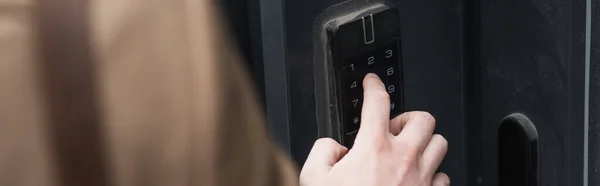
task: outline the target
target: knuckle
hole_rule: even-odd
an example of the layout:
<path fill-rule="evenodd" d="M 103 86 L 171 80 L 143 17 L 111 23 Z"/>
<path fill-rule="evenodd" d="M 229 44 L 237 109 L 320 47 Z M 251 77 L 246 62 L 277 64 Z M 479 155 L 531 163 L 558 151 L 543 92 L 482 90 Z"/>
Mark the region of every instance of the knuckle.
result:
<path fill-rule="evenodd" d="M 375 92 L 375 94 L 376 98 L 382 101 L 388 102 L 390 101 L 390 97 L 388 93 L 386 91 L 382 90 L 379 90 Z"/>
<path fill-rule="evenodd" d="M 420 117 L 424 119 L 422 120 L 425 120 L 427 125 L 430 127 L 431 127 L 435 128 L 436 120 L 434 116 L 428 112 L 423 111 L 419 111 L 416 113 L 417 117 Z"/>
<path fill-rule="evenodd" d="M 397 185 L 406 185 L 402 183 L 409 182 L 410 184 L 415 184 L 417 183 L 410 183 L 411 181 L 408 181 L 411 179 L 409 173 L 410 175 L 411 170 L 407 168 L 400 168 L 395 174 L 394 180 L 395 180 L 394 182 L 399 184 L 395 184 Z"/>
<path fill-rule="evenodd" d="M 411 148 L 407 148 L 406 153 L 404 156 L 404 158 L 402 160 L 404 164 L 405 165 L 409 167 L 416 165 L 419 156 L 419 152 L 418 148 L 414 147 L 409 147 Z"/>
<path fill-rule="evenodd" d="M 420 144 L 416 141 L 412 140 L 405 140 L 397 139 L 397 142 L 398 146 L 395 146 L 400 150 L 411 157 L 417 157 L 420 151 L 419 146 L 420 148 Z"/>
<path fill-rule="evenodd" d="M 413 167 L 417 164 L 417 160 L 416 155 L 407 154 L 402 160 L 402 165 L 404 165 L 406 167 Z"/>

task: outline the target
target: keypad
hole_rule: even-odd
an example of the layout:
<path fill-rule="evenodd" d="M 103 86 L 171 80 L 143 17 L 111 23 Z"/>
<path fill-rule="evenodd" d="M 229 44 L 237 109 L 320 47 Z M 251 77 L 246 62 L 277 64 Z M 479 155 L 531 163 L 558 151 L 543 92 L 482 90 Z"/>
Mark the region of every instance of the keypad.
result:
<path fill-rule="evenodd" d="M 399 67 L 400 57 L 398 46 L 398 41 L 393 41 L 384 46 L 353 58 L 342 61 L 344 65 L 340 74 L 341 78 L 342 116 L 342 122 L 343 142 L 349 149 L 353 144 L 361 122 L 361 114 L 363 99 L 363 91 L 362 82 L 366 74 L 371 73 L 376 73 L 382 80 L 390 96 L 390 115 L 392 118 L 400 114 L 402 107 L 402 86 L 401 75 L 402 71 Z"/>

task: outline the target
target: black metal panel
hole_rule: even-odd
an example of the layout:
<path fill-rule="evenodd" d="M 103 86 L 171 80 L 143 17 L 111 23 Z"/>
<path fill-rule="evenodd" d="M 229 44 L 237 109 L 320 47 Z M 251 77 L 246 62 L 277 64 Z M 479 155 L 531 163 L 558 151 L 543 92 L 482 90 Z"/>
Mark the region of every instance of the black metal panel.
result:
<path fill-rule="evenodd" d="M 466 124 L 463 112 L 465 108 L 463 97 L 463 75 L 462 21 L 463 11 L 462 2 L 458 0 L 437 0 L 425 1 L 403 0 L 394 0 L 391 2 L 399 8 L 400 16 L 403 60 L 405 99 L 406 110 L 424 110 L 430 112 L 436 119 L 436 132 L 442 134 L 449 142 L 449 151 L 440 169 L 452 177 L 452 185 L 466 185 L 466 158 L 465 153 L 466 147 L 465 134 Z"/>
<path fill-rule="evenodd" d="M 591 0 L 591 39 L 589 85 L 589 132 L 588 130 L 589 138 L 589 168 L 588 166 L 589 174 L 589 185 L 600 185 L 600 12 L 600 0 Z"/>
<path fill-rule="evenodd" d="M 481 104 L 481 141 L 482 163 L 480 169 L 481 176 L 480 185 L 491 186 L 498 186 L 497 173 L 497 132 L 499 123 L 504 116 L 514 112 L 520 112 L 526 115 L 537 125 L 540 141 L 540 185 L 551 186 L 582 185 L 584 123 L 583 123 L 585 44 L 585 0 L 559 1 L 546 0 L 536 1 L 504 0 L 481 1 L 481 56 L 480 60 Z"/>
<path fill-rule="evenodd" d="M 467 185 L 481 185 L 481 146 L 481 109 L 480 105 L 481 99 L 481 65 L 480 60 L 481 52 L 481 2 L 478 0 L 463 0 L 464 11 L 463 20 L 463 56 L 463 79 L 464 87 L 463 96 L 465 107 L 463 114 L 466 125 L 465 131 L 466 149 L 465 155 L 467 160 L 466 165 Z"/>

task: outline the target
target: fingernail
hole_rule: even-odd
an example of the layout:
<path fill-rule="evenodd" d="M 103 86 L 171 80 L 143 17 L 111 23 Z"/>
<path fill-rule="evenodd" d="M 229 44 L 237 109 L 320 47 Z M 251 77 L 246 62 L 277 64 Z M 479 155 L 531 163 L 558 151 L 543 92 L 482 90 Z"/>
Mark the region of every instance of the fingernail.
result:
<path fill-rule="evenodd" d="M 371 77 L 376 79 L 380 81 L 382 80 L 380 78 L 377 74 L 373 73 L 368 73 L 367 76 L 371 76 Z"/>
<path fill-rule="evenodd" d="M 368 73 L 367 76 L 370 76 L 374 78 L 378 78 L 378 76 L 376 74 L 372 73 Z"/>
<path fill-rule="evenodd" d="M 370 76 L 372 78 L 377 79 L 382 86 L 385 87 L 385 85 L 382 81 L 377 74 L 373 73 L 369 73 L 364 77 L 366 78 Z"/>

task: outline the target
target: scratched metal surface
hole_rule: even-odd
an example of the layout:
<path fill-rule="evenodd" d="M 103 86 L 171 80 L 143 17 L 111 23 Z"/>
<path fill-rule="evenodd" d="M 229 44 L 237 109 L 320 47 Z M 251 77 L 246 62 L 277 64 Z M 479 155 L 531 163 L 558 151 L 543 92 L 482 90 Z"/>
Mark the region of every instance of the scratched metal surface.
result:
<path fill-rule="evenodd" d="M 490 186 L 497 186 L 497 131 L 499 123 L 504 116 L 514 112 L 520 112 L 528 116 L 537 127 L 540 140 L 540 185 L 549 186 L 582 185 L 583 147 L 584 50 L 585 26 L 585 0 L 558 1 L 554 0 L 488 0 L 481 3 L 481 56 L 480 60 L 481 74 L 481 150 L 482 154 L 481 177 L 481 185 Z"/>

